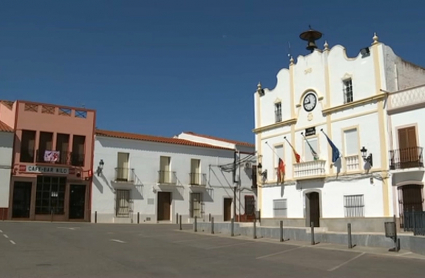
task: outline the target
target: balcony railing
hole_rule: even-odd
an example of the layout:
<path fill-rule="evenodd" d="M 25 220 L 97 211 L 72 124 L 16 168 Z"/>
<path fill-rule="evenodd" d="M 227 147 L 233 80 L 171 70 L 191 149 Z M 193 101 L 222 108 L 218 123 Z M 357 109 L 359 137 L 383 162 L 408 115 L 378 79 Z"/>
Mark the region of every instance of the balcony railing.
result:
<path fill-rule="evenodd" d="M 359 155 L 351 155 L 349 156 L 345 156 L 345 161 L 346 171 L 355 171 L 359 170 Z"/>
<path fill-rule="evenodd" d="M 421 147 L 413 147 L 411 148 L 406 148 L 402 149 L 390 150 L 390 170 L 401 169 L 413 168 L 420 167 L 424 167 L 423 160 L 423 148 Z"/>
<path fill-rule="evenodd" d="M 36 153 L 36 162 L 39 163 L 45 163 L 56 164 L 69 165 L 70 163 L 70 152 L 59 152 L 59 156 L 56 159 L 56 161 L 49 161 L 49 159 L 54 159 L 45 156 L 45 150 L 37 150 Z"/>
<path fill-rule="evenodd" d="M 207 181 L 206 174 L 198 173 L 189 173 L 190 179 L 190 185 L 205 186 L 206 186 Z"/>
<path fill-rule="evenodd" d="M 81 153 L 71 153 L 71 165 L 74 166 L 84 166 L 85 158 L 85 154 Z"/>
<path fill-rule="evenodd" d="M 326 161 L 324 160 L 318 160 L 316 161 L 302 162 L 295 164 L 294 165 L 294 178 L 303 179 L 305 179 L 325 176 L 326 174 L 325 167 Z"/>
<path fill-rule="evenodd" d="M 115 181 L 118 182 L 134 182 L 134 176 L 135 178 L 134 169 L 132 168 L 115 168 Z"/>
<path fill-rule="evenodd" d="M 158 171 L 158 183 L 163 184 L 176 184 L 177 182 L 176 176 L 176 172 L 172 171 Z"/>

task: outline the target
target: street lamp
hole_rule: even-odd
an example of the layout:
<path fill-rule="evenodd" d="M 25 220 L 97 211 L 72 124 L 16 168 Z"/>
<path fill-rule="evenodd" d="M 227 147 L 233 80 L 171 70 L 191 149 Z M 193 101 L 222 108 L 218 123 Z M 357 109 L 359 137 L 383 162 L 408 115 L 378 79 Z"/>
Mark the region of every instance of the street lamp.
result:
<path fill-rule="evenodd" d="M 367 153 L 367 149 L 363 146 L 361 150 L 363 159 L 371 165 L 369 166 L 373 166 L 373 157 L 371 152 L 368 156 Z"/>
<path fill-rule="evenodd" d="M 101 175 L 103 169 L 104 163 L 103 159 L 101 159 L 98 166 L 97 171 L 98 176 L 100 176 L 100 173 Z"/>

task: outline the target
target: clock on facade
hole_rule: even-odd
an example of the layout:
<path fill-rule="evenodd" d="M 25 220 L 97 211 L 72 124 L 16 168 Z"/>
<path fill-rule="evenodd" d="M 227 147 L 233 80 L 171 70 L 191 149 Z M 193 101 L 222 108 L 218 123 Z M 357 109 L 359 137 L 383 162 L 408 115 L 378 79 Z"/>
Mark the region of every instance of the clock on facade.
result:
<path fill-rule="evenodd" d="M 316 95 L 313 92 L 308 92 L 304 98 L 303 102 L 303 106 L 305 110 L 305 111 L 310 112 L 315 108 L 317 103 L 317 99 Z"/>

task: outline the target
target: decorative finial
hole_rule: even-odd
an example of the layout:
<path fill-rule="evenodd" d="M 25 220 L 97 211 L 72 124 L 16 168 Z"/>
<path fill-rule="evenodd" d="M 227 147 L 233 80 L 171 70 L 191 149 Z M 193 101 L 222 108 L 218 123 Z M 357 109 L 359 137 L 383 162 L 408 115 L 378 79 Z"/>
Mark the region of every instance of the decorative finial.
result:
<path fill-rule="evenodd" d="M 257 89 L 260 90 L 262 89 L 262 86 L 260 81 L 257 86 Z"/>
<path fill-rule="evenodd" d="M 329 46 L 327 42 L 328 41 L 325 41 L 324 46 L 324 50 L 327 51 L 329 50 L 328 46 Z"/>
<path fill-rule="evenodd" d="M 291 55 L 290 61 L 290 65 L 293 65 L 294 64 L 294 60 L 292 56 Z"/>
<path fill-rule="evenodd" d="M 378 42 L 378 37 L 375 31 L 373 38 L 373 42 L 372 45 L 379 43 Z"/>

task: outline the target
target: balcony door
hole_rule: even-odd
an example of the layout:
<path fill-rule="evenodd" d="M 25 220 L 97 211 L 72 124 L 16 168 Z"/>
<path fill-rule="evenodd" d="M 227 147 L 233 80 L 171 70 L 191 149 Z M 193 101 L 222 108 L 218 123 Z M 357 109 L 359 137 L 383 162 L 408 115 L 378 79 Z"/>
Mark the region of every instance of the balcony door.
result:
<path fill-rule="evenodd" d="M 191 159 L 191 184 L 194 185 L 200 185 L 200 160 L 198 159 Z"/>
<path fill-rule="evenodd" d="M 129 173 L 128 174 L 129 168 L 129 153 L 118 153 L 117 172 L 117 180 L 122 181 L 128 181 Z"/>
<path fill-rule="evenodd" d="M 420 156 L 417 144 L 416 135 L 416 126 L 398 129 L 398 140 L 399 146 L 400 164 L 401 168 L 419 167 L 419 156 Z"/>
<path fill-rule="evenodd" d="M 170 157 L 161 156 L 160 159 L 160 182 L 165 183 L 171 183 L 170 174 Z"/>

